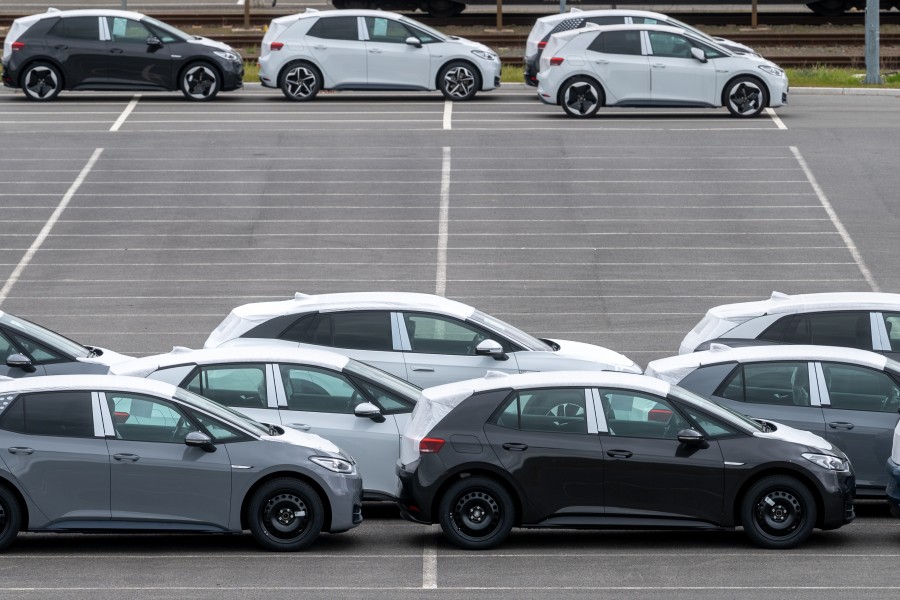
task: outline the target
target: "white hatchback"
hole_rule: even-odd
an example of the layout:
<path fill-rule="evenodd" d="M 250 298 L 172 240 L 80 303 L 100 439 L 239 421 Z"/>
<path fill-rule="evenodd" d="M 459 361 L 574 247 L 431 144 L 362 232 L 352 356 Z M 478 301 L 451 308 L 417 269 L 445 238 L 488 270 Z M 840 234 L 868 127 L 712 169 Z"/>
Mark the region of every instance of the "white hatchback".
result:
<path fill-rule="evenodd" d="M 787 103 L 788 81 L 784 71 L 776 65 L 758 56 L 734 54 L 724 48 L 678 28 L 645 24 L 609 26 L 588 25 L 584 28 L 552 35 L 540 59 L 538 94 L 544 103 L 561 105 L 568 116 L 575 117 L 591 117 L 602 106 L 657 107 L 727 107 L 735 117 L 755 117 L 767 107 L 777 107 Z"/>
<path fill-rule="evenodd" d="M 311 101 L 320 90 L 441 91 L 449 100 L 470 100 L 478 91 L 499 88 L 501 67 L 498 55 L 487 46 L 454 36 L 446 36 L 418 22 L 395 13 L 367 10 L 316 11 L 310 8 L 304 13 L 277 18 L 272 21 L 262 42 L 259 63 L 262 86 L 280 89 L 289 100 Z"/>

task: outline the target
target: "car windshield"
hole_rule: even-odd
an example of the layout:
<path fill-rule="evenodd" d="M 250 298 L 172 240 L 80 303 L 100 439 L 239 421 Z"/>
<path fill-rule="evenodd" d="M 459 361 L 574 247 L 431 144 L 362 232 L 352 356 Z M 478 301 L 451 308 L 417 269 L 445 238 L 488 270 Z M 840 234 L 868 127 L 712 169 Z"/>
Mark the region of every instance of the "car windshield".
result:
<path fill-rule="evenodd" d="M 443 34 L 413 19 L 404 17 L 400 21 L 420 29 L 440 41 L 446 41 L 447 37 Z"/>
<path fill-rule="evenodd" d="M 384 371 L 353 359 L 350 359 L 343 369 L 350 374 L 358 376 L 373 382 L 389 391 L 393 392 L 405 399 L 416 403 L 421 396 L 421 388 Z"/>
<path fill-rule="evenodd" d="M 509 339 L 516 344 L 528 350 L 537 351 L 552 351 L 553 349 L 549 345 L 542 341 L 501 320 L 486 314 L 476 309 L 471 316 L 470 314 L 469 320 Z"/>
<path fill-rule="evenodd" d="M 671 392 L 674 397 L 687 402 L 730 424 L 735 425 L 746 431 L 748 428 L 752 431 L 765 432 L 766 428 L 758 422 L 726 407 L 691 392 L 685 389 L 673 386 Z"/>
<path fill-rule="evenodd" d="M 88 358 L 91 354 L 91 350 L 82 345 L 59 334 L 49 330 L 29 321 L 2 312 L 0 323 L 22 333 L 26 336 L 32 338 L 45 346 L 76 358 Z"/>
<path fill-rule="evenodd" d="M 180 41 L 187 41 L 193 37 L 172 26 L 147 16 L 142 19 L 143 22 L 148 24 L 152 27 L 160 30 Z"/>
<path fill-rule="evenodd" d="M 886 362 L 885 369 L 895 377 L 895 378 L 900 379 L 900 362 L 892 359 L 888 358 Z"/>
<path fill-rule="evenodd" d="M 247 430 L 256 432 L 257 434 L 268 435 L 272 434 L 269 427 L 246 416 L 228 407 L 224 406 L 192 392 L 180 388 L 176 390 L 175 398 L 183 402 L 188 405 L 206 412 L 230 424 L 240 426 Z"/>

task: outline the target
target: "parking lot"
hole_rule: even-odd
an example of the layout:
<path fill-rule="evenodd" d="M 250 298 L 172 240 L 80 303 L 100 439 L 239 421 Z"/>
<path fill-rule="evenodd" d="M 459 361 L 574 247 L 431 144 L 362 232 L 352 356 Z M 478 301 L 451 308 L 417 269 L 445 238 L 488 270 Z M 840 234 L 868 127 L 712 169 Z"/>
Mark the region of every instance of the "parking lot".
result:
<path fill-rule="evenodd" d="M 514 85 L 463 104 L 446 103 L 438 94 L 323 94 L 312 104 L 289 103 L 277 92 L 252 86 L 209 104 L 186 103 L 177 94 L 63 94 L 57 102 L 36 105 L 5 89 L 0 95 L 0 267 L 0 306 L 76 339 L 137 356 L 165 351 L 176 345 L 197 347 L 233 306 L 305 293 L 378 289 L 438 293 L 477 306 L 537 335 L 603 344 L 641 363 L 677 352 L 680 340 L 710 306 L 766 297 L 774 290 L 790 292 L 897 290 L 896 140 L 900 124 L 897 96 L 793 95 L 789 106 L 751 120 L 735 120 L 723 110 L 603 110 L 595 120 L 575 121 L 536 100 L 532 91 Z M 569 597 L 752 598 L 761 596 L 885 598 L 900 590 L 893 571 L 900 552 L 900 523 L 879 503 L 862 503 L 856 523 L 835 532 L 819 532 L 796 552 L 767 552 L 752 549 L 739 532 L 619 532 L 515 531 L 500 552 L 468 553 L 446 546 L 438 530 L 400 522 L 390 506 L 368 505 L 364 526 L 340 536 L 324 536 L 309 552 L 290 556 L 258 553 L 249 537 L 24 535 L 0 563 L 0 597 L 137 598 L 421 597 L 426 589 L 443 597 Z"/>

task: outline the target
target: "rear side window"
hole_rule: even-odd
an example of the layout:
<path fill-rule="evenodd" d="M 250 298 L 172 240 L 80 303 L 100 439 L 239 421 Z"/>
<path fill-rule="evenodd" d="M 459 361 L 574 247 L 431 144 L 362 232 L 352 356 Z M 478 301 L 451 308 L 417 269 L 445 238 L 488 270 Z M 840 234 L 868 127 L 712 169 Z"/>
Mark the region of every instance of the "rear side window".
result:
<path fill-rule="evenodd" d="M 828 312 L 810 314 L 794 315 L 780 319 L 760 335 L 759 339 L 790 344 L 811 344 L 847 347 L 872 350 L 872 342 L 870 317 L 868 312 Z"/>
<path fill-rule="evenodd" d="M 602 33 L 590 44 L 589 49 L 593 51 L 608 54 L 635 55 L 639 56 L 642 54 L 641 49 L 640 32 L 636 31 L 612 31 Z"/>
<path fill-rule="evenodd" d="M 181 387 L 210 399 L 223 405 L 238 408 L 266 408 L 268 404 L 265 365 L 261 364 L 232 364 L 201 367 L 198 372 L 191 377 L 189 382 Z"/>
<path fill-rule="evenodd" d="M 585 390 L 577 388 L 563 388 L 561 389 L 546 389 L 522 391 L 514 394 L 506 403 L 494 419 L 494 424 L 511 429 L 560 433 L 588 433 L 585 405 Z"/>
<path fill-rule="evenodd" d="M 765 404 L 789 406 L 810 406 L 808 362 L 773 362 L 750 364 L 739 366 L 715 393 L 716 396 L 732 400 L 756 404 Z"/>
<path fill-rule="evenodd" d="M 319 18 L 312 26 L 307 34 L 309 36 L 326 39 L 359 41 L 358 30 L 357 17 L 330 17 L 328 18 Z"/>
<path fill-rule="evenodd" d="M 62 18 L 50 31 L 51 35 L 67 39 L 86 40 L 99 41 L 99 26 L 98 17 L 80 17 Z"/>
<path fill-rule="evenodd" d="M 55 392 L 28 394 L 17 399 L 0 417 L 0 429 L 28 434 L 64 437 L 94 437 L 94 431 L 91 392 Z"/>

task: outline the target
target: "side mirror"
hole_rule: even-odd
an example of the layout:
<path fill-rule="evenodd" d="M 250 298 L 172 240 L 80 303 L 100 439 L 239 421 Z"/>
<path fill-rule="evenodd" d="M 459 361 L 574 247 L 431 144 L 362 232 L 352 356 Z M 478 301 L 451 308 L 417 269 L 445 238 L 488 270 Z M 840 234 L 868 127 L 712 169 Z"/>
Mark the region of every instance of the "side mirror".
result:
<path fill-rule="evenodd" d="M 214 452 L 216 448 L 211 439 L 207 434 L 197 431 L 191 431 L 186 436 L 184 442 L 188 447 L 198 447 L 208 452 Z"/>
<path fill-rule="evenodd" d="M 8 367 L 16 368 L 20 368 L 29 373 L 34 373 L 36 369 L 29 358 L 22 354 L 16 353 L 7 357 L 6 363 Z"/>
<path fill-rule="evenodd" d="M 702 63 L 706 63 L 708 59 L 707 59 L 704 51 L 700 48 L 692 47 L 691 50 L 691 54 L 694 58 Z"/>
<path fill-rule="evenodd" d="M 677 438 L 680 443 L 691 446 L 696 446 L 702 444 L 705 440 L 704 436 L 699 432 L 693 429 L 683 429 L 678 432 Z"/>
<path fill-rule="evenodd" d="M 384 422 L 385 418 L 382 414 L 380 408 L 369 402 L 362 402 L 355 407 L 354 414 L 359 417 L 369 418 L 376 422 Z"/>
<path fill-rule="evenodd" d="M 422 46 L 422 42 L 417 38 L 413 36 L 411 36 L 407 38 L 406 37 L 405 44 L 413 46 L 417 48 L 421 48 Z"/>
<path fill-rule="evenodd" d="M 147 45 L 152 48 L 158 48 L 162 46 L 162 42 L 157 37 L 153 36 L 149 36 L 146 40 Z"/>
<path fill-rule="evenodd" d="M 508 357 L 499 343 L 491 339 L 486 339 L 479 343 L 476 347 L 475 351 L 476 355 L 490 356 L 499 361 L 503 361 L 508 360 Z"/>

